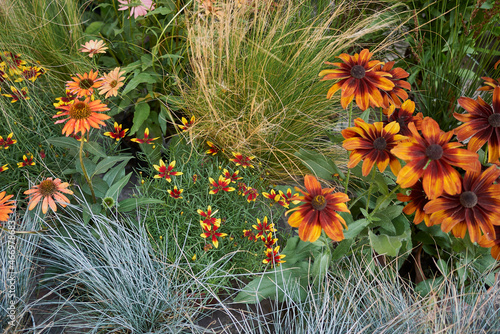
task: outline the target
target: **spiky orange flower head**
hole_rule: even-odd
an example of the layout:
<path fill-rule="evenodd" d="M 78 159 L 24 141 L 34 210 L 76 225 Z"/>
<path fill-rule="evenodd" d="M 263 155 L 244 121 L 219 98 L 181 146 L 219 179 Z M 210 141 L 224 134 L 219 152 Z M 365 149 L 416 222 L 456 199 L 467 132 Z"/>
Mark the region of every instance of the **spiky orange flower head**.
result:
<path fill-rule="evenodd" d="M 482 247 L 488 248 L 492 247 L 490 251 L 493 258 L 497 260 L 500 260 L 500 225 L 494 225 L 495 234 L 496 236 L 494 240 L 490 240 L 484 235 L 481 236 L 479 240 L 479 245 Z"/>
<path fill-rule="evenodd" d="M 99 88 L 102 84 L 102 78 L 98 78 L 98 71 L 94 72 L 91 69 L 90 72 L 83 75 L 77 74 L 77 77 L 72 77 L 73 81 L 66 81 L 66 88 L 70 90 L 71 93 L 77 94 L 78 97 L 87 97 L 92 95 L 94 88 Z"/>
<path fill-rule="evenodd" d="M 125 77 L 121 76 L 126 72 L 120 70 L 120 67 L 118 67 L 106 74 L 104 74 L 102 85 L 99 89 L 99 94 L 105 94 L 105 98 L 112 96 L 118 96 L 118 89 L 124 85 Z"/>
<path fill-rule="evenodd" d="M 81 44 L 82 48 L 77 51 L 89 53 L 89 57 L 92 58 L 95 54 L 100 53 L 105 53 L 108 48 L 105 44 L 103 40 L 91 40 L 82 45 Z"/>
<path fill-rule="evenodd" d="M 13 197 L 13 195 L 7 195 L 6 197 L 6 192 L 4 191 L 0 193 L 0 221 L 7 221 L 9 220 L 9 216 L 13 211 L 15 207 L 15 201 L 9 199 Z"/>
<path fill-rule="evenodd" d="M 72 195 L 74 193 L 68 189 L 69 183 L 63 182 L 57 177 L 54 181 L 51 176 L 32 188 L 23 193 L 31 197 L 28 206 L 28 210 L 34 209 L 37 204 L 42 200 L 42 212 L 45 214 L 48 210 L 48 206 L 55 212 L 57 211 L 56 202 L 63 207 L 70 203 L 69 199 L 62 193 L 64 193 Z"/>
<path fill-rule="evenodd" d="M 380 90 L 387 91 L 391 91 L 394 87 L 394 83 L 390 80 L 391 74 L 387 72 L 377 70 L 377 65 L 383 64 L 383 62 L 376 60 L 369 61 L 372 55 L 368 49 L 363 49 L 360 53 L 353 56 L 346 54 L 342 54 L 336 58 L 342 59 L 343 63 L 335 63 L 325 62 L 325 64 L 336 66 L 339 69 L 328 69 L 320 72 L 318 76 L 323 77 L 320 81 L 329 80 L 340 80 L 331 87 L 327 94 L 327 99 L 331 99 L 336 92 L 341 88 L 341 104 L 344 109 L 356 98 L 356 103 L 360 109 L 366 110 L 371 104 L 377 106 L 383 106 L 384 100 Z"/>
<path fill-rule="evenodd" d="M 56 121 L 55 124 L 61 123 L 68 121 L 64 126 L 61 132 L 67 136 L 71 134 L 77 134 L 81 131 L 82 137 L 91 127 L 98 128 L 102 125 L 106 125 L 103 121 L 111 118 L 110 116 L 100 113 L 101 112 L 109 110 L 106 104 L 101 103 L 101 100 L 90 101 L 90 97 L 88 97 L 83 101 L 76 99 L 72 104 L 56 106 L 56 108 L 64 111 L 52 116 L 55 118 L 63 116 L 67 116 L 67 118 Z"/>
<path fill-rule="evenodd" d="M 440 197 L 432 200 L 424 207 L 425 212 L 431 214 L 431 222 L 434 224 L 440 224 L 443 231 L 447 233 L 459 223 L 466 223 L 471 242 L 478 242 L 482 231 L 488 239 L 492 240 L 496 237 L 493 225 L 500 225 L 500 184 L 494 184 L 494 182 L 500 175 L 500 170 L 495 164 L 483 172 L 466 172 L 463 181 L 460 179 L 460 191 L 455 195 L 444 194 Z"/>
<path fill-rule="evenodd" d="M 408 163 L 402 168 L 397 177 L 397 182 L 403 188 L 407 188 L 412 186 L 422 177 L 423 188 L 429 199 L 434 199 L 440 196 L 444 191 L 451 195 L 455 195 L 459 193 L 461 188 L 460 175 L 452 166 L 456 166 L 468 171 L 479 171 L 481 167 L 477 154 L 468 150 L 460 148 L 462 145 L 456 142 L 450 142 L 454 132 L 452 131 L 446 133 L 440 130 L 438 123 L 430 117 L 425 117 L 422 123 L 422 137 L 418 132 L 414 123 L 410 123 L 408 127 L 413 136 L 411 141 L 407 142 L 401 142 L 394 148 L 390 152 Z"/>
<path fill-rule="evenodd" d="M 417 115 L 413 115 L 415 108 L 415 104 L 412 100 L 407 100 L 402 103 L 400 107 L 396 107 L 392 104 L 387 111 L 387 120 L 384 121 L 384 125 L 385 125 L 391 122 L 396 121 L 400 126 L 399 134 L 409 137 L 412 136 L 411 132 L 408 128 L 408 124 L 412 122 L 415 123 L 416 129 L 420 131 L 423 118 L 423 115 L 420 111 Z"/>
<path fill-rule="evenodd" d="M 382 107 L 387 108 L 391 105 L 395 105 L 396 107 L 400 107 L 403 101 L 408 100 L 408 94 L 404 89 L 411 91 L 411 85 L 407 81 L 401 80 L 407 78 L 410 74 L 401 68 L 393 68 L 395 61 L 391 61 L 381 65 L 377 65 L 375 71 L 380 71 L 389 73 L 392 76 L 387 78 L 394 84 L 393 90 L 387 91 L 382 90 L 383 99 L 383 103 Z"/>
<path fill-rule="evenodd" d="M 390 151 L 402 140 L 406 139 L 406 137 L 398 134 L 400 130 L 399 124 L 395 121 L 388 124 L 384 127 L 382 122 L 376 122 L 372 124 L 365 123 L 361 118 L 357 118 L 354 122 L 356 126 L 342 130 L 342 134 L 344 138 L 343 146 L 346 150 L 351 151 L 349 161 L 347 165 L 348 168 L 353 168 L 363 159 L 362 172 L 363 176 L 367 176 L 370 172 L 375 164 L 382 173 L 389 164 L 391 170 L 396 176 L 402 167 L 399 161 Z"/>
<path fill-rule="evenodd" d="M 479 97 L 477 101 L 473 99 L 465 97 L 458 98 L 458 103 L 469 113 L 463 114 L 454 113 L 455 118 L 465 123 L 455 129 L 456 134 L 459 141 L 463 141 L 469 138 L 467 149 L 476 152 L 488 141 L 488 162 L 495 163 L 500 157 L 500 87 L 495 87 L 493 94 L 493 102 L 491 106 Z"/>
<path fill-rule="evenodd" d="M 403 212 L 408 215 L 415 213 L 413 221 L 414 224 L 419 224 L 424 220 L 426 226 L 432 226 L 430 219 L 430 215 L 423 210 L 425 206 L 429 201 L 423 189 L 422 183 L 420 180 L 412 186 L 410 194 L 408 195 L 400 193 L 397 194 L 397 199 L 402 202 L 410 202 L 403 208 Z"/>
<path fill-rule="evenodd" d="M 346 194 L 338 192 L 333 194 L 334 188 L 326 188 L 322 189 L 321 185 L 315 177 L 311 175 L 306 175 L 304 181 L 306 191 L 296 188 L 303 195 L 296 199 L 304 203 L 299 206 L 287 211 L 286 214 L 290 212 L 295 211 L 288 219 L 288 223 L 293 227 L 299 227 L 299 236 L 301 240 L 313 242 L 319 238 L 322 229 L 326 231 L 327 236 L 333 240 L 340 241 L 344 239 L 343 228 L 347 229 L 346 222 L 336 211 L 346 212 L 350 212 L 345 203 L 350 200 Z"/>

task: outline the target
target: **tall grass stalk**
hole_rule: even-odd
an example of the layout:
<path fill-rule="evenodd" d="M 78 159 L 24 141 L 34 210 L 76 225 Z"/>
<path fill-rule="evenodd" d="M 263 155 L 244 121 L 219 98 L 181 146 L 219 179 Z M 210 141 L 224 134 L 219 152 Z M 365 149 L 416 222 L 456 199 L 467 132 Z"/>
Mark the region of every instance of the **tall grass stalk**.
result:
<path fill-rule="evenodd" d="M 218 19 L 192 15 L 188 20 L 188 41 L 190 46 L 192 74 L 191 80 L 182 87 L 186 111 L 196 116 L 197 123 L 193 130 L 194 137 L 208 138 L 225 149 L 228 154 L 235 150 L 247 155 L 255 155 L 261 161 L 267 163 L 275 179 L 281 179 L 301 174 L 304 167 L 294 155 L 300 148 L 316 149 L 328 156 L 335 157 L 338 151 L 326 138 L 326 131 L 332 128 L 334 123 L 345 118 L 345 112 L 339 107 L 340 95 L 329 101 L 325 96 L 330 84 L 318 82 L 318 75 L 325 61 L 332 61 L 342 52 L 361 51 L 358 43 L 371 34 L 388 29 L 398 22 L 398 14 L 388 16 L 394 8 L 381 6 L 370 15 L 363 15 L 363 8 L 370 2 L 341 1 L 333 5 L 326 2 L 307 1 L 282 1 L 276 8 L 272 7 L 250 10 L 248 6 L 239 7 L 232 1 L 224 2 L 223 11 L 227 14 Z"/>

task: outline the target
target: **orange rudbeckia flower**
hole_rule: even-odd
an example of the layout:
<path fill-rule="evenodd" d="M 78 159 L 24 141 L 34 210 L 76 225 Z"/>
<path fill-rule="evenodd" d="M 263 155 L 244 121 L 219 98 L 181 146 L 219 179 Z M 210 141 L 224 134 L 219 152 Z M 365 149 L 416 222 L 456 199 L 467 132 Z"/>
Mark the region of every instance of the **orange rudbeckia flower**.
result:
<path fill-rule="evenodd" d="M 482 231 L 488 239 L 493 240 L 496 238 L 494 225 L 500 225 L 500 184 L 493 184 L 500 175 L 500 170 L 495 164 L 483 172 L 474 172 L 468 171 L 460 182 L 460 189 L 459 193 L 452 195 L 446 194 L 429 202 L 424 208 L 425 212 L 431 214 L 431 224 L 441 224 L 441 229 L 447 233 L 451 230 L 458 224 L 466 224 L 469 234 L 471 242 L 478 242 Z"/>
<path fill-rule="evenodd" d="M 461 148 L 462 144 L 455 142 L 450 142 L 454 132 L 452 131 L 446 133 L 440 130 L 438 123 L 430 117 L 425 117 L 422 123 L 422 137 L 418 132 L 414 123 L 410 123 L 408 127 L 413 136 L 411 141 L 407 142 L 401 142 L 394 148 L 390 152 L 408 163 L 402 168 L 397 177 L 397 182 L 403 188 L 407 188 L 412 186 L 422 177 L 423 188 L 429 199 L 434 199 L 442 195 L 444 191 L 452 196 L 461 192 L 461 187 L 460 174 L 451 166 L 456 166 L 468 171 L 479 171 L 481 167 L 477 153 L 472 152 Z"/>
<path fill-rule="evenodd" d="M 338 192 L 333 194 L 334 188 L 322 188 L 317 179 L 311 175 L 306 175 L 304 181 L 306 191 L 295 188 L 304 195 L 296 198 L 304 204 L 287 211 L 286 214 L 290 212 L 295 211 L 288 219 L 288 223 L 293 227 L 299 227 L 299 236 L 301 240 L 313 242 L 317 240 L 321 234 L 322 228 L 330 239 L 337 241 L 344 240 L 343 227 L 347 228 L 346 222 L 336 211 L 346 212 L 350 212 L 345 203 L 350 200 L 346 194 Z"/>
<path fill-rule="evenodd" d="M 363 159 L 362 172 L 363 176 L 367 176 L 372 169 L 375 163 L 382 173 L 389 164 L 394 175 L 398 174 L 401 168 L 399 160 L 390 151 L 395 147 L 399 141 L 406 139 L 406 137 L 398 134 L 400 128 L 398 122 L 391 122 L 384 127 L 382 122 L 376 122 L 372 124 L 365 123 L 361 118 L 357 118 L 354 122 L 356 126 L 342 130 L 342 134 L 344 138 L 343 146 L 346 150 L 351 151 L 349 161 L 347 165 L 348 168 L 353 168 Z"/>
<path fill-rule="evenodd" d="M 476 152 L 488 141 L 488 162 L 495 163 L 500 157 L 500 87 L 495 87 L 493 94 L 493 102 L 491 106 L 479 97 L 477 101 L 471 98 L 463 97 L 458 99 L 459 105 L 469 112 L 465 114 L 454 113 L 455 118 L 465 123 L 455 129 L 456 134 L 459 141 L 464 141 L 470 137 L 467 148 L 472 151 Z"/>
<path fill-rule="evenodd" d="M 72 77 L 73 81 L 66 81 L 66 88 L 72 93 L 77 94 L 78 97 L 83 97 L 92 96 L 94 88 L 97 88 L 101 87 L 103 78 L 97 78 L 98 75 L 98 71 L 94 72 L 92 70 L 88 73 L 84 73 L 84 75 L 77 74 L 77 77 Z"/>
<path fill-rule="evenodd" d="M 423 189 L 422 183 L 420 180 L 412 186 L 410 194 L 408 195 L 401 193 L 397 193 L 397 199 L 402 202 L 410 202 L 403 208 L 403 212 L 408 215 L 415 213 L 413 221 L 414 224 L 419 224 L 424 220 L 426 226 L 432 226 L 430 219 L 430 215 L 423 210 L 425 206 L 429 201 Z"/>
<path fill-rule="evenodd" d="M 420 112 L 413 116 L 415 109 L 415 101 L 407 100 L 402 103 L 400 107 L 396 107 L 393 105 L 387 110 L 383 110 L 387 115 L 387 119 L 384 123 L 384 125 L 394 121 L 396 121 L 400 126 L 399 134 L 406 136 L 412 136 L 411 132 L 408 128 L 408 123 L 414 122 L 417 130 L 421 131 L 421 125 L 423 118 L 423 114 Z"/>
<path fill-rule="evenodd" d="M 62 123 L 68 120 L 61 132 L 67 136 L 81 132 L 82 136 L 92 127 L 94 128 L 98 128 L 102 125 L 106 125 L 103 121 L 111 118 L 110 116 L 100 113 L 101 112 L 109 110 L 106 104 L 102 104 L 100 100 L 90 101 L 90 97 L 88 97 L 83 101 L 76 99 L 73 104 L 56 106 L 56 109 L 64 110 L 53 116 L 53 118 L 64 116 L 68 118 L 56 121 L 55 124 Z"/>
<path fill-rule="evenodd" d="M 401 68 L 393 68 L 395 61 L 391 61 L 386 63 L 383 67 L 380 65 L 377 66 L 376 71 L 386 72 L 390 74 L 389 80 L 394 83 L 393 89 L 389 91 L 382 90 L 383 100 L 383 105 L 382 107 L 386 108 L 390 105 L 395 105 L 396 107 L 400 107 L 403 101 L 408 100 L 408 93 L 403 89 L 411 90 L 411 85 L 407 81 L 401 80 L 407 78 L 410 74 Z"/>
<path fill-rule="evenodd" d="M 384 100 L 380 90 L 386 91 L 390 91 L 395 87 L 394 83 L 390 80 L 391 74 L 387 72 L 377 70 L 377 66 L 383 64 L 383 62 L 376 60 L 369 61 L 372 55 L 368 49 L 363 49 L 360 53 L 353 56 L 346 54 L 342 54 L 336 58 L 342 59 L 343 63 L 337 63 L 325 62 L 325 64 L 338 67 L 338 69 L 328 69 L 320 72 L 318 76 L 323 77 L 320 81 L 329 80 L 340 80 L 331 87 L 326 95 L 329 100 L 341 88 L 341 102 L 342 108 L 346 109 L 355 97 L 357 106 L 362 110 L 366 110 L 371 104 L 380 107 L 384 105 Z"/>

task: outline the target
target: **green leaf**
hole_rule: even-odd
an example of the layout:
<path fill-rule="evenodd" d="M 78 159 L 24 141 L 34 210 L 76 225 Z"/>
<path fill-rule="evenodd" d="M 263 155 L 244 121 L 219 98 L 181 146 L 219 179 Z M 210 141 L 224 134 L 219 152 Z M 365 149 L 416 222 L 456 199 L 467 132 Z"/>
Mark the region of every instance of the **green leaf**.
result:
<path fill-rule="evenodd" d="M 127 161 L 125 161 L 114 167 L 108 172 L 104 175 L 103 180 L 110 186 L 113 184 L 115 179 L 119 179 L 124 177 L 125 175 L 125 167 L 127 163 Z"/>
<path fill-rule="evenodd" d="M 173 10 L 169 8 L 165 7 L 159 7 L 149 12 L 144 16 L 147 17 L 151 15 L 156 15 L 158 14 L 163 15 L 167 15 L 173 12 Z"/>
<path fill-rule="evenodd" d="M 416 285 L 415 290 L 417 292 L 423 297 L 427 296 L 430 293 L 434 291 L 440 290 L 439 286 L 443 283 L 444 279 L 445 278 L 441 276 L 437 278 L 432 278 L 425 280 L 421 282 Z"/>
<path fill-rule="evenodd" d="M 286 246 L 282 251 L 286 256 L 287 265 L 292 265 L 307 258 L 312 256 L 320 251 L 321 247 L 319 242 L 317 241 L 313 243 L 300 240 L 298 236 L 288 239 Z"/>
<path fill-rule="evenodd" d="M 349 252 L 354 241 L 353 239 L 348 239 L 346 238 L 340 242 L 334 250 L 332 254 L 332 260 L 335 261 L 339 260 Z"/>
<path fill-rule="evenodd" d="M 83 150 L 94 155 L 102 158 L 106 158 L 108 156 L 98 142 L 85 142 L 83 146 Z"/>
<path fill-rule="evenodd" d="M 325 157 L 317 152 L 301 148 L 299 151 L 294 153 L 295 156 L 298 157 L 305 166 L 319 177 L 326 180 L 332 180 L 336 178 L 333 174 L 338 174 L 341 179 L 344 179 L 345 177 L 343 173 L 335 164 L 332 160 Z"/>
<path fill-rule="evenodd" d="M 140 103 L 135 106 L 135 109 L 132 128 L 130 130 L 129 135 L 132 135 L 136 133 L 142 125 L 146 119 L 148 119 L 150 112 L 150 108 L 148 103 Z"/>
<path fill-rule="evenodd" d="M 101 173 L 105 173 L 113 166 L 118 162 L 123 161 L 127 161 L 131 159 L 133 157 L 120 156 L 116 156 L 114 157 L 107 157 L 100 161 L 97 165 L 92 175 L 101 174 Z"/>
<path fill-rule="evenodd" d="M 89 158 L 83 157 L 82 161 L 86 171 L 87 175 L 91 178 L 96 167 L 96 164 L 91 160 Z M 79 173 L 83 175 L 83 172 L 81 164 L 79 159 L 76 159 L 75 161 L 75 165 L 76 169 Z"/>
<path fill-rule="evenodd" d="M 344 234 L 345 239 L 354 239 L 363 229 L 367 227 L 370 223 L 371 222 L 364 218 L 362 219 L 357 220 L 350 224 L 348 224 L 348 230 L 345 231 Z"/>
<path fill-rule="evenodd" d="M 86 28 L 85 33 L 89 35 L 97 35 L 100 33 L 101 29 L 104 24 L 104 22 L 100 21 L 94 21 Z"/>
<path fill-rule="evenodd" d="M 104 197 L 110 197 L 116 200 L 117 200 L 118 197 L 122 190 L 128 182 L 132 174 L 132 172 L 131 172 L 118 181 L 109 188 Z"/>
<path fill-rule="evenodd" d="M 128 212 L 133 210 L 137 208 L 138 206 L 152 204 L 161 204 L 165 203 L 164 201 L 152 198 L 129 198 L 123 200 L 118 203 L 118 211 L 121 212 Z"/>
<path fill-rule="evenodd" d="M 158 76 L 154 76 L 150 73 L 142 72 L 137 75 L 133 78 L 132 78 L 124 89 L 122 93 L 124 95 L 136 88 L 139 84 L 143 83 L 147 83 L 152 84 L 157 82 Z"/>
<path fill-rule="evenodd" d="M 152 56 L 149 54 L 145 54 L 141 56 L 142 71 L 146 71 L 145 70 L 153 65 Z"/>
<path fill-rule="evenodd" d="M 80 142 L 75 139 L 71 137 L 55 137 L 53 138 L 47 138 L 46 141 L 50 144 L 57 147 L 66 148 L 70 149 L 75 150 L 78 152 L 80 147 Z"/>
<path fill-rule="evenodd" d="M 320 278 L 324 276 L 328 271 L 329 266 L 332 258 L 332 254 L 329 252 L 324 252 L 318 257 L 320 258 L 315 258 L 311 271 L 311 275 L 315 278 Z"/>
<path fill-rule="evenodd" d="M 375 235 L 372 231 L 368 231 L 370 243 L 373 249 L 380 255 L 397 256 L 402 244 L 402 238 L 399 236 Z"/>

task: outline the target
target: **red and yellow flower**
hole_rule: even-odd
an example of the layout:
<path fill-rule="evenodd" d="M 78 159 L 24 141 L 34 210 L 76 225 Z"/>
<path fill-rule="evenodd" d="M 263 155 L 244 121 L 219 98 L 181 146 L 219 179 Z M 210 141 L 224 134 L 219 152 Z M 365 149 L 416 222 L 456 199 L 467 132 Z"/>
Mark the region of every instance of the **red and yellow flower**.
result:
<path fill-rule="evenodd" d="M 12 139 L 13 137 L 13 132 L 11 132 L 7 137 L 5 140 L 1 135 L 0 138 L 0 149 L 7 149 L 12 145 L 16 144 L 17 142 L 17 140 L 16 139 Z"/>
<path fill-rule="evenodd" d="M 34 82 L 35 82 L 38 77 L 45 73 L 44 69 L 40 67 L 36 66 L 23 66 L 19 69 L 21 69 L 20 77 L 14 81 L 17 82 L 21 82 L 24 80 L 28 80 Z"/>
<path fill-rule="evenodd" d="M 74 193 L 68 189 L 69 183 L 63 182 L 57 177 L 54 181 L 51 176 L 32 188 L 24 192 L 30 199 L 28 206 L 28 210 L 32 210 L 42 200 L 42 212 L 45 214 L 48 210 L 49 206 L 55 213 L 57 211 L 56 202 L 63 207 L 64 207 L 71 202 L 69 200 L 63 193 L 72 195 Z"/>
<path fill-rule="evenodd" d="M 283 202 L 281 199 L 281 197 L 279 193 L 276 193 L 274 189 L 271 189 L 270 193 L 264 192 L 262 194 L 264 197 L 269 199 L 274 203 L 278 203 L 283 206 L 285 206 L 284 200 Z"/>
<path fill-rule="evenodd" d="M 217 238 L 222 238 L 228 235 L 227 234 L 218 232 L 216 231 L 219 229 L 220 225 L 201 224 L 204 232 L 200 235 L 203 238 L 208 239 L 206 238 L 211 238 L 212 244 L 216 247 L 214 248 L 218 248 L 219 242 Z"/>
<path fill-rule="evenodd" d="M 458 193 L 452 195 L 448 194 L 443 194 L 442 196 L 432 200 L 424 207 L 425 212 L 431 215 L 431 224 L 441 224 L 441 229 L 447 233 L 451 230 L 458 224 L 466 225 L 472 243 L 478 242 L 482 231 L 488 239 L 493 240 L 496 238 L 494 225 L 500 225 L 500 184 L 493 184 L 499 176 L 500 178 L 500 170 L 495 164 L 483 172 L 475 172 L 467 171 L 463 179 L 459 182 L 460 189 Z"/>
<path fill-rule="evenodd" d="M 250 187 L 247 187 L 243 193 L 242 196 L 247 196 L 247 200 L 248 202 L 255 201 L 258 195 L 258 190 L 254 188 Z"/>
<path fill-rule="evenodd" d="M 60 97 L 56 98 L 57 102 L 53 103 L 54 107 L 56 107 L 56 108 L 63 105 L 69 105 L 73 103 L 77 99 L 77 95 L 72 93 L 71 92 L 70 90 L 66 89 L 66 96 L 64 97 Z"/>
<path fill-rule="evenodd" d="M 252 230 L 248 229 L 250 230 L 243 230 L 243 236 L 246 238 L 248 238 L 248 240 L 252 241 L 252 240 L 256 242 L 257 240 L 256 236 L 255 235 Z"/>
<path fill-rule="evenodd" d="M 414 224 L 419 224 L 424 220 L 426 226 L 431 226 L 430 214 L 425 212 L 424 207 L 429 201 L 423 189 L 422 183 L 419 179 L 419 181 L 409 188 L 411 189 L 409 196 L 401 193 L 397 193 L 397 199 L 402 202 L 410 202 L 403 208 L 403 212 L 408 215 L 415 213 L 413 221 Z"/>
<path fill-rule="evenodd" d="M 267 258 L 263 260 L 263 264 L 267 264 L 271 263 L 272 268 L 275 264 L 276 266 L 287 261 L 281 260 L 287 256 L 283 254 L 279 254 L 279 250 L 280 248 L 281 247 L 277 246 L 273 249 L 271 248 L 267 248 L 265 252 Z"/>
<path fill-rule="evenodd" d="M 178 189 L 175 185 L 173 190 L 167 190 L 167 191 L 172 198 L 178 199 L 182 199 L 182 197 L 181 195 L 184 190 L 182 189 Z"/>
<path fill-rule="evenodd" d="M 182 131 L 186 131 L 194 125 L 195 121 L 195 116 L 192 116 L 190 120 L 189 121 L 184 117 L 181 118 L 182 125 L 178 125 L 178 126 Z"/>
<path fill-rule="evenodd" d="M 221 149 L 212 142 L 210 141 L 206 141 L 207 145 L 210 147 L 206 152 L 206 154 L 212 155 L 216 155 L 219 151 L 224 152 L 224 151 L 225 150 Z"/>
<path fill-rule="evenodd" d="M 23 155 L 23 161 L 17 163 L 19 169 L 20 168 L 28 166 L 32 166 L 36 164 L 33 160 L 34 158 L 32 154 L 31 153 L 27 153 L 27 155 Z"/>
<path fill-rule="evenodd" d="M 397 108 L 392 104 L 388 109 L 384 110 L 387 116 L 387 120 L 383 122 L 385 126 L 386 125 L 394 121 L 398 123 L 400 127 L 399 134 L 410 137 L 413 136 L 411 132 L 408 128 L 408 124 L 413 122 L 417 130 L 421 131 L 421 125 L 423 120 L 423 116 L 421 112 L 420 112 L 413 116 L 415 109 L 415 103 L 410 100 L 406 100 L 401 106 Z"/>
<path fill-rule="evenodd" d="M 453 113 L 455 118 L 465 123 L 454 129 L 459 141 L 463 141 L 469 139 L 467 147 L 470 151 L 477 152 L 487 141 L 488 145 L 488 162 L 495 163 L 500 157 L 500 87 L 495 87 L 493 94 L 493 102 L 491 106 L 479 97 L 477 101 L 471 98 L 463 97 L 458 99 L 459 105 L 465 109 L 468 113 L 464 114 Z"/>
<path fill-rule="evenodd" d="M 171 182 L 171 176 L 175 176 L 182 175 L 184 174 L 181 172 L 173 171 L 173 170 L 175 166 L 176 162 L 175 160 L 171 162 L 170 162 L 168 166 L 164 163 L 162 159 L 160 159 L 159 164 L 160 165 L 153 165 L 154 169 L 160 173 L 156 175 L 155 174 L 154 178 L 164 178 L 169 182 Z"/>
<path fill-rule="evenodd" d="M 98 71 L 94 72 L 92 70 L 88 73 L 84 73 L 84 75 L 77 74 L 77 77 L 72 77 L 73 81 L 66 81 L 66 88 L 79 97 L 88 97 L 92 95 L 95 89 L 101 87 L 102 83 L 102 78 L 98 78 Z"/>
<path fill-rule="evenodd" d="M 392 89 L 388 91 L 382 90 L 383 99 L 383 103 L 382 107 L 386 108 L 390 105 L 395 105 L 396 107 L 400 107 L 403 101 L 408 100 L 408 94 L 404 89 L 411 91 L 411 85 L 407 81 L 401 80 L 407 78 L 410 74 L 401 68 L 393 68 L 395 61 L 391 61 L 384 64 L 384 66 L 378 65 L 375 71 L 380 71 L 389 73 L 392 76 L 387 78 L 395 85 Z"/>
<path fill-rule="evenodd" d="M 422 137 L 418 132 L 414 123 L 410 123 L 408 127 L 412 133 L 412 140 L 408 142 L 401 142 L 394 148 L 390 152 L 408 163 L 402 168 L 397 177 L 397 182 L 403 188 L 407 188 L 413 186 L 421 177 L 424 190 L 430 200 L 434 199 L 442 195 L 443 191 L 453 196 L 461 192 L 460 174 L 451 166 L 456 166 L 468 171 L 479 171 L 481 167 L 477 154 L 462 148 L 460 143 L 450 142 L 454 132 L 452 131 L 446 133 L 440 130 L 438 123 L 430 117 L 425 117 L 422 123 Z"/>
<path fill-rule="evenodd" d="M 362 176 L 367 176 L 370 172 L 375 164 L 382 173 L 389 164 L 394 175 L 398 175 L 401 168 L 400 161 L 390 152 L 401 141 L 407 138 L 398 134 L 400 128 L 398 122 L 392 122 L 384 126 L 382 122 L 376 122 L 372 124 L 365 123 L 361 118 L 357 118 L 354 122 L 356 126 L 342 130 L 342 134 L 344 138 L 343 146 L 346 150 L 351 151 L 349 161 L 347 165 L 348 168 L 353 168 L 363 159 L 362 172 Z"/>
<path fill-rule="evenodd" d="M 104 135 L 112 138 L 118 141 L 123 138 L 124 138 L 129 129 L 128 128 L 123 130 L 122 129 L 122 124 L 118 124 L 117 122 L 114 122 L 114 132 L 105 132 Z"/>
<path fill-rule="evenodd" d="M 222 174 L 226 179 L 230 179 L 232 183 L 237 183 L 237 181 L 243 179 L 243 177 L 239 177 L 238 174 L 239 174 L 239 170 L 231 174 L 227 169 L 224 169 Z"/>
<path fill-rule="evenodd" d="M 496 235 L 495 239 L 491 240 L 486 237 L 486 236 L 482 235 L 479 240 L 478 244 L 482 247 L 488 248 L 492 247 L 491 248 L 490 252 L 492 257 L 497 260 L 500 260 L 500 225 L 494 225 L 495 235 Z"/>
<path fill-rule="evenodd" d="M 318 76 L 323 77 L 320 81 L 329 80 L 340 80 L 331 87 L 327 94 L 327 99 L 331 99 L 336 92 L 341 88 L 341 104 L 344 109 L 356 98 L 356 103 L 361 110 L 366 110 L 371 104 L 380 107 L 384 105 L 384 99 L 380 91 L 390 91 L 395 87 L 394 83 L 390 80 L 391 74 L 387 72 L 377 70 L 377 66 L 384 63 L 377 60 L 370 60 L 372 53 L 367 49 L 363 49 L 360 53 L 353 56 L 346 54 L 342 54 L 336 58 L 342 59 L 343 63 L 337 63 L 325 62 L 325 64 L 338 67 L 338 69 L 328 69 L 320 72 Z"/>
<path fill-rule="evenodd" d="M 21 90 L 19 90 L 16 88 L 12 86 L 10 86 L 11 93 L 9 94 L 2 94 L 3 96 L 11 98 L 11 103 L 14 103 L 20 100 L 27 100 L 31 98 L 27 96 L 27 88 L 25 87 L 21 88 Z"/>
<path fill-rule="evenodd" d="M 327 236 L 333 240 L 340 241 L 344 239 L 343 228 L 347 229 L 346 221 L 338 214 L 338 211 L 345 212 L 350 212 L 345 203 L 350 200 L 346 194 L 338 192 L 334 193 L 334 188 L 322 188 L 317 179 L 311 175 L 306 175 L 304 181 L 306 191 L 296 188 L 303 195 L 296 199 L 304 203 L 299 206 L 287 211 L 287 213 L 295 211 L 288 219 L 288 223 L 293 227 L 299 227 L 299 236 L 301 240 L 313 242 L 319 238 L 322 229 L 326 231 Z"/>
<path fill-rule="evenodd" d="M 257 224 L 251 226 L 258 232 L 255 236 L 256 239 L 259 239 L 264 236 L 271 232 L 272 233 L 276 232 L 276 230 L 273 223 L 269 224 L 267 216 L 265 216 L 262 222 L 257 218 Z"/>
<path fill-rule="evenodd" d="M 0 166 L 0 172 L 3 172 L 7 170 L 8 168 L 8 164 L 4 164 L 6 165 Z"/>
<path fill-rule="evenodd" d="M 267 248 L 272 248 L 272 246 L 276 244 L 278 240 L 278 239 L 273 237 L 273 234 L 274 233 L 270 232 L 266 235 L 268 236 L 261 236 L 261 239 L 264 243 Z"/>
<path fill-rule="evenodd" d="M 209 177 L 209 181 L 212 187 L 213 187 L 209 192 L 209 194 L 216 194 L 220 191 L 230 192 L 235 190 L 235 188 L 233 187 L 228 187 L 232 180 L 224 178 L 222 175 L 220 175 L 217 182 L 213 179 L 214 178 Z"/>
<path fill-rule="evenodd" d="M 242 166 L 244 168 L 251 167 L 249 168 L 254 168 L 254 167 L 251 162 L 253 161 L 250 161 L 256 157 L 253 156 L 247 157 L 238 152 L 232 152 L 232 156 L 233 154 L 234 158 L 228 159 L 233 162 L 238 166 Z"/>
<path fill-rule="evenodd" d="M 143 139 L 137 138 L 132 138 L 131 141 L 136 142 L 140 144 L 152 144 L 152 142 L 160 138 L 160 137 L 153 138 L 149 138 L 149 130 L 147 127 L 144 132 L 144 137 Z"/>
<path fill-rule="evenodd" d="M 101 103 L 101 100 L 90 101 L 90 97 L 88 97 L 83 101 L 77 99 L 72 104 L 66 105 L 61 105 L 55 108 L 64 110 L 53 116 L 53 118 L 64 116 L 67 118 L 56 121 L 55 124 L 62 123 L 68 121 L 64 126 L 61 132 L 67 136 L 71 134 L 76 134 L 80 132 L 82 136 L 92 127 L 94 128 L 98 128 L 103 125 L 105 125 L 104 120 L 110 119 L 111 117 L 100 112 L 108 111 L 109 109 L 106 104 Z"/>
<path fill-rule="evenodd" d="M 12 195 L 6 195 L 5 191 L 1 192 L 0 193 L 0 221 L 7 221 L 9 220 L 9 216 L 13 211 L 15 207 L 15 201 L 13 200 L 9 200 L 14 196 Z"/>
<path fill-rule="evenodd" d="M 200 221 L 200 224 L 206 224 L 211 225 L 220 224 L 220 219 L 211 216 L 218 212 L 218 210 L 212 212 L 212 210 L 211 206 L 208 206 L 207 211 L 208 212 L 205 212 L 200 209 L 197 210 L 197 213 L 206 219 L 202 220 L 204 221 Z"/>

